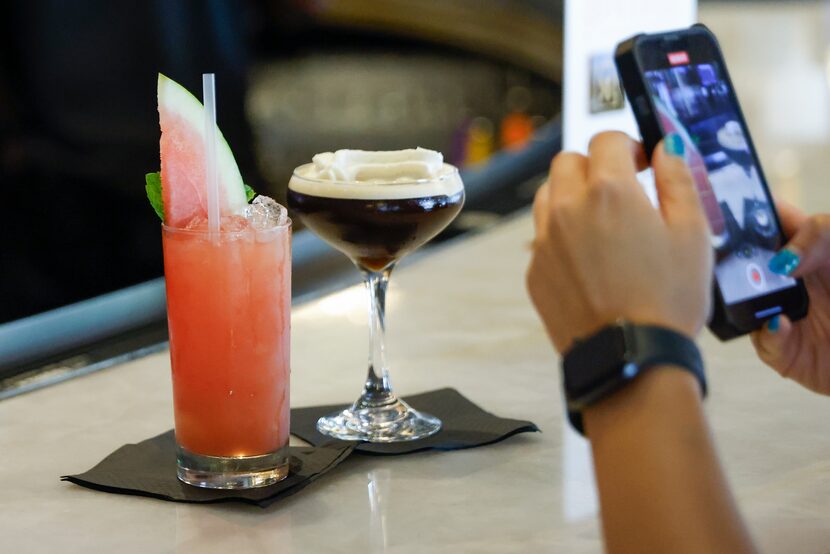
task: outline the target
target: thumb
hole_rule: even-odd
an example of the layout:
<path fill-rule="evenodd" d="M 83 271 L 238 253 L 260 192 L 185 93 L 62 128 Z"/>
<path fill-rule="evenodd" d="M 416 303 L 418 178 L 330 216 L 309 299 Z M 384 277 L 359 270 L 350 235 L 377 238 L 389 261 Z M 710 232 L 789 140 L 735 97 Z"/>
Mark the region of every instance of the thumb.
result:
<path fill-rule="evenodd" d="M 769 366 L 784 376 L 792 361 L 793 354 L 791 350 L 792 346 L 789 341 L 793 328 L 792 322 L 785 316 L 780 315 L 772 318 L 760 329 L 751 334 L 751 340 L 760 359 Z"/>
<path fill-rule="evenodd" d="M 692 217 L 699 217 L 703 215 L 700 203 L 692 174 L 686 162 L 686 146 L 681 136 L 676 133 L 669 133 L 655 148 L 652 158 L 652 165 L 654 172 L 656 188 L 660 203 L 660 209 L 665 220 L 670 223 Z"/>
<path fill-rule="evenodd" d="M 790 275 L 799 277 L 810 273 L 830 262 L 830 214 L 814 215 L 806 220 L 798 227 L 788 244 L 770 260 L 769 267 L 772 272 L 782 275 Z"/>

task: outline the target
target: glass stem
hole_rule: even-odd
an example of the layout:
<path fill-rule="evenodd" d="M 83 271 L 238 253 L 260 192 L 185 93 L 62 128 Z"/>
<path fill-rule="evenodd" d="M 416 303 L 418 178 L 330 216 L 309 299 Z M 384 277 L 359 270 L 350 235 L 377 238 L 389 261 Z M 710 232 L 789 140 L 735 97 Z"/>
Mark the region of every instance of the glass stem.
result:
<path fill-rule="evenodd" d="M 388 405 L 397 401 L 390 384 L 386 359 L 385 344 L 385 301 L 389 277 L 394 266 L 390 266 L 379 272 L 364 271 L 364 277 L 369 299 L 369 316 L 370 320 L 368 374 L 362 397 L 358 401 L 363 407 Z"/>

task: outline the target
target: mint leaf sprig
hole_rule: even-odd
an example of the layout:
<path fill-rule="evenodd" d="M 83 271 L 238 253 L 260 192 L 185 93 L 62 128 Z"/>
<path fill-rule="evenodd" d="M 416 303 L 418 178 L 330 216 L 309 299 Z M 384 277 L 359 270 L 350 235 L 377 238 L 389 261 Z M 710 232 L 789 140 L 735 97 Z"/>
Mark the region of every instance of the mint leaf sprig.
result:
<path fill-rule="evenodd" d="M 162 222 L 164 222 L 164 206 L 162 194 L 160 172 L 154 172 L 145 174 L 145 188 L 149 202 Z"/>
<path fill-rule="evenodd" d="M 257 195 L 257 194 L 252 187 L 247 184 L 243 184 L 246 195 L 246 200 L 249 204 Z"/>

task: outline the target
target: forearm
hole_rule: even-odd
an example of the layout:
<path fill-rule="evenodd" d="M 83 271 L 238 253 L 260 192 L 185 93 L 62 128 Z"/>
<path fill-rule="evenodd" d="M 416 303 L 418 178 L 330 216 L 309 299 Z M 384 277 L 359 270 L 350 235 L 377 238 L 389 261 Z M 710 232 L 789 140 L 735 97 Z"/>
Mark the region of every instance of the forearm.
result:
<path fill-rule="evenodd" d="M 679 369 L 656 368 L 643 375 L 623 390 L 587 409 L 584 414 L 587 433 L 591 441 L 602 510 L 603 530 L 608 551 L 612 553 L 629 552 L 725 552 L 738 553 L 755 551 L 750 538 L 741 520 L 716 457 L 712 439 L 702 410 L 698 386 L 693 376 Z"/>

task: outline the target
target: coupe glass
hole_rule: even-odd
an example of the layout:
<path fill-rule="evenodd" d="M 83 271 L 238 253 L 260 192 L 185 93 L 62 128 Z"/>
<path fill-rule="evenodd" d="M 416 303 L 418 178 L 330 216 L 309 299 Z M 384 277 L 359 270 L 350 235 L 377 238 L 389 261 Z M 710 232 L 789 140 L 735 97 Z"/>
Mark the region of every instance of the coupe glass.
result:
<path fill-rule="evenodd" d="M 392 442 L 416 440 L 437 433 L 442 422 L 434 416 L 415 410 L 399 399 L 392 390 L 386 358 L 385 337 L 385 297 L 390 275 L 395 265 L 402 257 L 423 245 L 447 226 L 461 210 L 464 200 L 463 185 L 455 167 L 446 164 L 436 178 L 389 184 L 372 183 L 336 182 L 307 176 L 308 165 L 296 168 L 289 185 L 288 205 L 309 229 L 350 258 L 363 275 L 369 298 L 369 326 L 370 346 L 367 377 L 360 397 L 347 409 L 321 418 L 316 426 L 320 432 L 340 439 L 376 442 Z"/>

